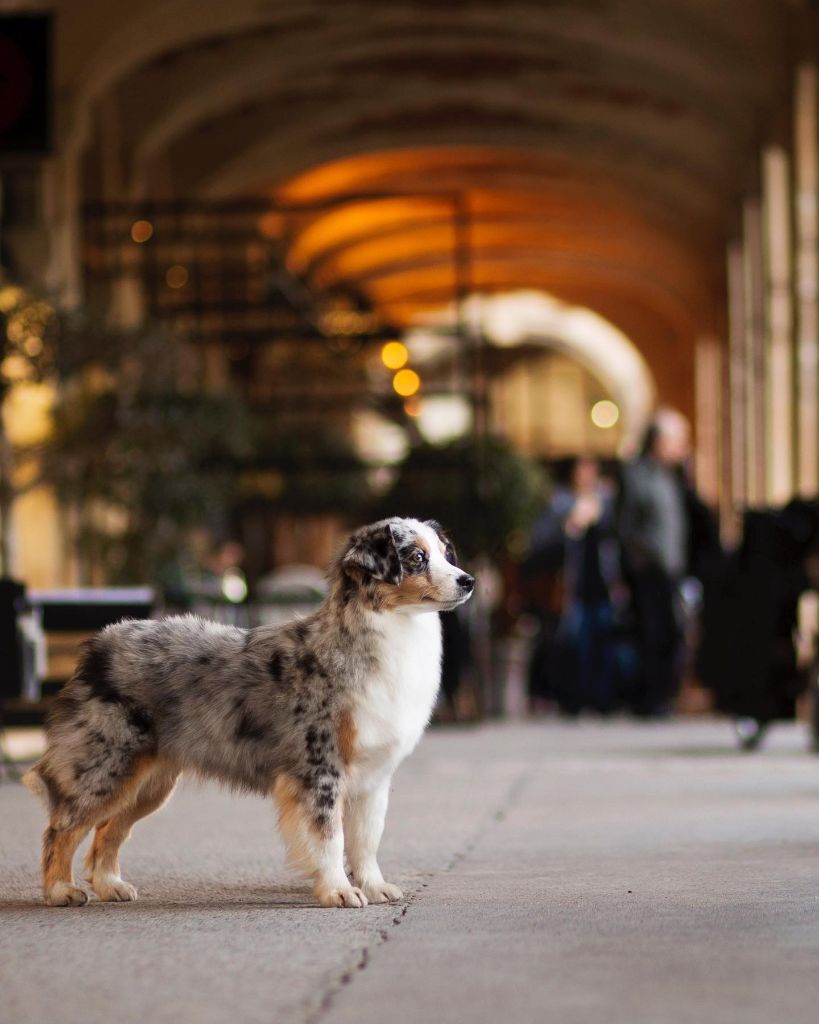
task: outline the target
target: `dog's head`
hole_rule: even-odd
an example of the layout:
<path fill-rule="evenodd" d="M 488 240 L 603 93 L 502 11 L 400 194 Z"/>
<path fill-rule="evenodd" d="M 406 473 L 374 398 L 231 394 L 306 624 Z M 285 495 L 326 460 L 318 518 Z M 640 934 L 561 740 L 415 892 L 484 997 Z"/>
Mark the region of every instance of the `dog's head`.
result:
<path fill-rule="evenodd" d="M 413 519 L 389 518 L 359 529 L 350 538 L 341 559 L 341 569 L 351 583 L 363 589 L 372 604 L 382 610 L 399 610 L 411 612 L 450 610 L 467 600 L 473 591 L 475 580 L 458 567 L 455 549 L 439 524 L 434 521 L 423 522 Z"/>

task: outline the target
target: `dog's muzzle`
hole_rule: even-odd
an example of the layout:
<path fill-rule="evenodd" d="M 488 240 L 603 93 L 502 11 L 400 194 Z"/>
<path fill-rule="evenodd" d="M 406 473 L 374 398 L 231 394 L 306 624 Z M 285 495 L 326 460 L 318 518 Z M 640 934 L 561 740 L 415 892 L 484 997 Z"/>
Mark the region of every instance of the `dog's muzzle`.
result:
<path fill-rule="evenodd" d="M 462 574 L 456 581 L 459 588 L 464 594 L 471 594 L 475 584 L 475 578 L 467 574 Z"/>

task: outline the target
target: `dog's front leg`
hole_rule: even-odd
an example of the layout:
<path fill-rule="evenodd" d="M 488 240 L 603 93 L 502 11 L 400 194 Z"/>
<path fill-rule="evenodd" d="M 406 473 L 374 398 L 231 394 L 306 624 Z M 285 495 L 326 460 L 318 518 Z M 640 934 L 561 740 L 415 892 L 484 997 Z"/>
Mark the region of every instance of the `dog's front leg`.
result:
<path fill-rule="evenodd" d="M 292 779 L 282 775 L 277 781 L 273 792 L 279 807 L 279 824 L 288 850 L 289 860 L 292 866 L 313 880 L 315 896 L 321 905 L 329 907 L 365 907 L 369 901 L 361 888 L 351 885 L 344 868 L 344 838 L 340 803 L 335 799 L 332 806 L 317 804 L 315 794 L 301 787 Z"/>
<path fill-rule="evenodd" d="M 314 885 L 315 896 L 322 906 L 333 907 L 362 907 L 367 905 L 368 899 L 362 888 L 356 885 L 351 885 L 344 868 L 344 836 L 341 825 L 341 815 L 333 824 L 332 832 L 321 837 L 317 845 L 315 862 Z"/>
<path fill-rule="evenodd" d="M 388 802 L 390 778 L 387 778 L 371 788 L 346 799 L 344 811 L 344 829 L 347 857 L 353 877 L 371 903 L 383 903 L 401 899 L 404 892 L 397 886 L 385 881 L 377 861 L 377 853 L 383 831 Z"/>

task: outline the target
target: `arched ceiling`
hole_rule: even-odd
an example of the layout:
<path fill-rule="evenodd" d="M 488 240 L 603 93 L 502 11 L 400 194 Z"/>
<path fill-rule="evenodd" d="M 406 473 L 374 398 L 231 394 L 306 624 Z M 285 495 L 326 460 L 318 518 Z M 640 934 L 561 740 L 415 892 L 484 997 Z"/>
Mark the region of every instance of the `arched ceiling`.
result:
<path fill-rule="evenodd" d="M 765 126 L 786 95 L 790 78 L 789 36 L 795 5 L 778 0 L 508 0 L 361 0 L 327 5 L 326 0 L 136 2 L 103 33 L 110 11 L 92 2 L 99 15 L 84 62 L 75 50 L 62 52 L 61 67 L 77 101 L 66 123 L 84 149 L 85 198 L 121 199 L 265 197 L 286 210 L 283 239 L 290 268 L 317 293 L 352 287 L 398 324 L 450 301 L 464 277 L 456 281 L 454 208 L 464 214 L 469 246 L 468 288 L 487 293 L 534 288 L 595 310 L 634 338 L 659 374 L 690 382 L 690 342 L 700 331 L 712 329 L 721 298 L 724 244 Z"/>
<path fill-rule="evenodd" d="M 513 150 L 461 148 L 391 152 L 337 161 L 294 178 L 273 193 L 277 203 L 305 206 L 310 212 L 291 218 L 288 267 L 320 291 L 347 284 L 366 294 L 377 305 L 389 307 L 393 320 L 406 323 L 421 308 L 451 300 L 458 290 L 501 291 L 523 284 L 554 292 L 571 286 L 601 295 L 607 291 L 647 302 L 663 316 L 674 333 L 685 334 L 708 309 L 709 295 L 696 262 L 696 248 L 668 226 L 663 231 L 638 204 L 629 205 L 627 193 L 602 180 L 597 188 L 581 187 L 564 166 L 561 173 L 530 155 Z M 467 245 L 466 281 L 460 281 L 456 251 L 459 239 Z M 348 183 L 353 182 L 360 197 L 334 206 L 337 197 L 354 195 Z"/>

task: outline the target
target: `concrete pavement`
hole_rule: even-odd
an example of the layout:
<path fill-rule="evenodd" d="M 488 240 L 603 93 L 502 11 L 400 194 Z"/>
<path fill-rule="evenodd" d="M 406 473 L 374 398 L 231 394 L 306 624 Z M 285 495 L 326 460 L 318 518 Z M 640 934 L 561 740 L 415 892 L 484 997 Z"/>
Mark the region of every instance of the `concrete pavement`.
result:
<path fill-rule="evenodd" d="M 140 824 L 123 854 L 123 874 L 141 890 L 139 903 L 52 909 L 41 906 L 35 862 L 44 813 L 17 783 L 0 785 L 0 1020 L 9 1024 L 130 1022 L 312 1024 L 537 1022 L 631 1024 L 815 1024 L 819 1010 L 819 759 L 807 753 L 807 737 L 799 726 L 778 728 L 759 755 L 740 755 L 725 722 L 624 723 L 536 724 L 433 730 L 397 775 L 381 857 L 386 876 L 409 894 L 401 905 L 342 911 L 318 910 L 304 889 L 286 879 L 271 810 L 262 800 L 236 797 L 193 783 L 185 784 L 164 811 Z"/>

